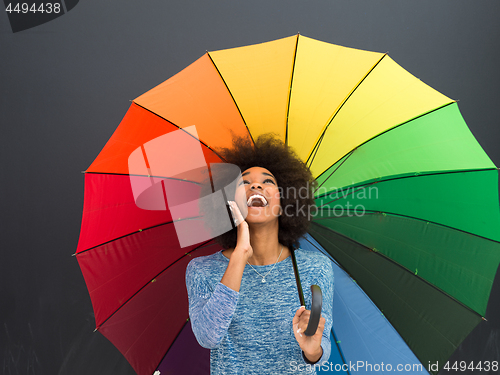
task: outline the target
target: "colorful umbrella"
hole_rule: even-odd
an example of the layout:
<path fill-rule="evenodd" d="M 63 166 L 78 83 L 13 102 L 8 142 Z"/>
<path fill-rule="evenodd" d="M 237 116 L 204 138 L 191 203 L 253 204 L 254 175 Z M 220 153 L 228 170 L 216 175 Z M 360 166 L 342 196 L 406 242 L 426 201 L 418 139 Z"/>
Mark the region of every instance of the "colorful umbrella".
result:
<path fill-rule="evenodd" d="M 318 182 L 310 232 L 302 247 L 324 251 L 336 261 L 333 343 L 330 371 L 338 371 L 334 364 L 364 363 L 367 367 L 354 369 L 358 372 L 372 372 L 368 365 L 414 366 L 411 371 L 436 372 L 470 331 L 483 319 L 495 273 L 500 262 L 500 218 L 498 194 L 498 170 L 480 147 L 462 118 L 456 103 L 420 81 L 384 54 L 342 47 L 298 35 L 266 43 L 207 53 L 181 72 L 134 100 L 122 122 L 85 175 L 85 196 L 81 235 L 76 254 L 92 299 L 97 329 L 123 353 L 138 374 L 169 373 L 182 351 L 182 373 L 195 373 L 199 370 L 185 368 L 188 363 L 207 372 L 208 360 L 200 360 L 190 329 L 184 273 L 191 258 L 220 250 L 200 224 L 195 197 L 200 195 L 200 183 L 213 163 L 221 162 L 216 149 L 230 146 L 235 136 L 252 139 L 273 131 L 309 165 Z"/>

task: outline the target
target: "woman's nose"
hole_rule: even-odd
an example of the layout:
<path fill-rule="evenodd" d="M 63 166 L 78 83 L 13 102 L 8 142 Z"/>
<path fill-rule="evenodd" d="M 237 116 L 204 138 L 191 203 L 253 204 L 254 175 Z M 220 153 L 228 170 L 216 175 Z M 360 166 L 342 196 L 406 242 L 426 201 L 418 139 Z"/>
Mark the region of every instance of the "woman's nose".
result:
<path fill-rule="evenodd" d="M 250 187 L 252 190 L 257 189 L 262 189 L 262 187 L 260 183 L 256 182 L 255 182 L 253 183 L 252 183 Z"/>

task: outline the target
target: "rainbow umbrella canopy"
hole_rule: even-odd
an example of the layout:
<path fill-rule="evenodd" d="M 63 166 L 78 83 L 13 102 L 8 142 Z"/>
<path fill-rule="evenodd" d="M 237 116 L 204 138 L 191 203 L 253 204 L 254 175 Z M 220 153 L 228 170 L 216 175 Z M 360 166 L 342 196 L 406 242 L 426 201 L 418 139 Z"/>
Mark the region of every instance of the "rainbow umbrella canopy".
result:
<path fill-rule="evenodd" d="M 173 77 L 135 99 L 118 128 L 85 174 L 85 195 L 81 234 L 76 255 L 89 290 L 94 309 L 97 329 L 123 353 L 138 374 L 168 373 L 176 356 L 175 345 L 191 341 L 189 352 L 198 353 L 189 328 L 187 294 L 184 282 L 185 265 L 194 257 L 221 250 L 215 242 L 193 226 L 200 214 L 195 201 L 200 197 L 200 170 L 222 162 L 217 149 L 231 146 L 234 136 L 255 140 L 259 135 L 274 132 L 309 166 L 318 183 L 310 231 L 302 246 L 328 254 L 336 264 L 332 362 L 345 363 L 360 361 L 374 365 L 420 364 L 419 372 L 437 372 L 460 343 L 484 317 L 492 285 L 500 260 L 500 218 L 498 194 L 498 171 L 468 129 L 455 102 L 414 77 L 385 54 L 342 47 L 298 35 L 261 44 L 209 52 Z M 201 360 L 195 353 L 189 363 L 207 369 L 206 351 Z M 142 192 L 151 190 L 163 203 L 149 199 Z M 184 207 L 182 216 L 174 207 Z M 168 195 L 175 190 L 181 198 Z"/>

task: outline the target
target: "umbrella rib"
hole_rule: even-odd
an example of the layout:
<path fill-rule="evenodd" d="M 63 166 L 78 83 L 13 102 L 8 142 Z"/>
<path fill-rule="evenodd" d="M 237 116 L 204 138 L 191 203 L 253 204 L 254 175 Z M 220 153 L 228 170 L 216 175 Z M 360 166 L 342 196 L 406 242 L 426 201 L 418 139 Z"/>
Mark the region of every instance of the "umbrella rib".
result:
<path fill-rule="evenodd" d="M 319 148 L 321 144 L 323 137 L 326 132 L 336 116 L 354 93 L 357 89 L 369 75 L 379 64 L 387 54 L 386 52 L 369 71 L 365 75 L 362 79 L 344 100 L 332 116 L 324 128 L 320 137 L 306 161 L 306 163 L 310 167 L 312 164 Z"/>
<path fill-rule="evenodd" d="M 169 347 L 156 367 L 157 368 L 163 361 L 166 357 L 170 350 L 174 345 L 176 341 L 182 332 L 189 321 L 189 316 L 186 321 L 179 331 Z"/>
<path fill-rule="evenodd" d="M 352 186 L 347 188 L 347 194 L 343 196 L 326 203 L 327 204 L 331 203 L 337 200 L 345 197 L 359 190 L 358 187 L 360 188 L 372 185 L 377 183 L 396 180 L 409 178 L 426 177 L 424 176 L 440 175 L 458 173 L 481 172 L 491 171 L 494 170 L 498 170 L 498 168 L 494 168 L 470 169 L 456 170 L 440 171 L 425 173 L 400 175 L 395 177 L 390 177 L 383 179 L 377 179 L 370 182 L 363 182 L 358 185 Z M 326 197 L 339 190 L 338 188 L 334 190 L 315 197 L 315 199 Z M 356 191 L 352 190 L 356 187 Z M 343 192 L 342 188 L 339 189 Z M 318 207 L 325 206 L 323 205 Z"/>
<path fill-rule="evenodd" d="M 194 184 L 201 185 L 202 183 L 196 181 L 183 179 L 181 178 L 169 177 L 157 175 L 153 175 L 131 174 L 124 173 L 108 172 L 91 172 L 83 171 L 82 173 L 86 174 L 107 175 L 129 176 L 138 177 L 143 177 L 160 178 L 164 179 L 169 180 L 181 181 Z"/>
<path fill-rule="evenodd" d="M 285 128 L 285 142 L 284 140 L 285 145 L 288 145 L 288 124 L 290 108 L 291 96 L 293 81 L 295 70 L 296 60 L 300 33 L 298 33 L 297 36 L 295 47 L 292 69 L 288 94 L 287 106 L 287 110 Z"/>
<path fill-rule="evenodd" d="M 343 158 L 350 153 L 352 153 L 365 144 L 385 134 L 386 133 L 406 124 L 419 118 L 427 115 L 444 108 L 457 102 L 453 101 L 428 111 L 424 113 L 407 120 L 388 129 L 384 131 L 365 141 L 344 155 L 339 160 Z M 321 173 L 316 177 L 316 179 L 320 178 L 323 174 L 327 172 L 329 168 L 330 168 L 338 161 L 336 161 Z M 325 181 L 330 178 L 333 173 L 332 173 Z M 334 172 L 338 170 L 337 167 Z"/>
<path fill-rule="evenodd" d="M 336 234 L 351 242 L 356 244 L 381 257 L 399 267 L 405 271 L 413 275 L 442 294 L 463 307 L 471 312 L 476 315 L 482 318 L 482 316 L 474 310 L 436 286 L 413 272 L 394 260 L 383 254 L 378 251 L 374 251 L 374 250 L 359 242 L 358 242 L 351 238 L 329 228 L 314 222 L 312 224 L 320 227 Z M 349 272 L 347 273 L 351 276 Z"/>
<path fill-rule="evenodd" d="M 354 152 L 355 150 L 356 152 L 357 147 L 356 147 L 347 154 L 347 155 L 337 168 L 335 168 L 335 169 L 314 191 L 313 193 L 317 191 L 333 174 L 334 173 L 341 167 Z"/>
<path fill-rule="evenodd" d="M 103 242 L 99 244 L 83 250 L 77 253 L 73 254 L 73 256 L 78 256 L 82 254 L 102 246 L 116 241 L 132 235 L 152 229 L 162 226 L 170 224 L 172 224 L 177 221 L 180 221 L 194 219 L 202 217 L 200 216 L 195 216 L 193 217 L 185 218 L 181 220 L 173 220 L 166 222 L 158 224 L 142 229 L 114 238 L 111 240 Z"/>
<path fill-rule="evenodd" d="M 341 357 L 343 364 L 347 366 L 347 369 L 345 370 L 344 371 L 349 375 L 351 374 L 349 370 L 349 366 L 348 366 L 342 350 L 339 344 L 339 342 L 335 333 L 335 331 L 332 326 L 331 332 L 335 342 L 335 346 L 336 346 L 339 353 Z M 343 369 L 343 365 L 342 368 Z"/>
<path fill-rule="evenodd" d="M 213 149 L 207 144 L 200 139 L 195 137 L 195 136 L 186 131 L 181 127 L 173 122 L 145 107 L 135 102 L 132 103 L 155 115 L 160 118 L 168 122 L 179 129 L 179 130 L 183 130 L 184 132 L 192 137 L 202 144 L 204 146 L 210 150 L 217 156 L 222 160 L 226 160 L 221 156 Z"/>
<path fill-rule="evenodd" d="M 314 146 L 312 154 L 310 155 L 309 156 L 305 163 L 309 168 L 310 168 L 316 155 L 322 141 L 324 137 L 325 133 L 325 131 L 323 131 L 320 136 L 318 141 L 316 145 Z M 310 157 L 311 158 L 312 155 L 312 158 L 310 162 L 309 161 Z"/>
<path fill-rule="evenodd" d="M 447 228 L 469 235 L 496 243 L 500 243 L 499 241 L 489 238 L 457 228 L 429 220 L 424 219 L 408 215 L 401 214 L 392 212 L 365 210 L 364 213 L 366 214 L 375 215 L 379 214 L 384 215 L 390 215 L 407 218 L 425 222 L 433 224 L 438 226 Z M 327 217 L 323 218 L 319 218 L 315 219 L 315 221 L 332 219 L 332 217 Z M 341 215 L 333 217 L 334 218 L 349 217 L 353 216 L 345 214 L 346 215 Z"/>
<path fill-rule="evenodd" d="M 157 278 L 164 272 L 172 266 L 187 256 L 191 256 L 191 253 L 207 246 L 208 246 L 213 239 L 206 240 L 202 245 L 196 247 L 183 255 L 175 261 L 162 270 L 150 280 L 153 280 Z M 149 285 L 150 281 L 148 282 L 131 295 L 127 300 L 123 303 L 112 313 L 96 328 L 97 331 L 101 327 L 114 315 L 133 298 L 140 292 L 148 285 Z"/>
<path fill-rule="evenodd" d="M 304 239 L 310 243 L 313 246 L 320 252 L 329 257 L 329 259 L 333 262 L 341 269 L 352 279 L 353 279 L 351 275 L 343 265 L 342 265 L 335 259 L 324 249 L 317 246 L 309 240 L 308 239 L 304 237 Z M 314 236 L 310 233 L 306 233 L 309 235 L 314 238 Z M 323 226 L 317 223 L 316 224 L 318 225 L 322 227 L 324 227 Z"/>
<path fill-rule="evenodd" d="M 255 142 L 241 111 L 232 93 L 222 75 L 220 71 L 213 60 L 209 52 L 207 50 L 207 54 L 213 65 L 219 75 L 227 90 L 232 99 L 235 106 L 239 113 L 247 131 L 250 138 L 255 145 Z"/>
<path fill-rule="evenodd" d="M 347 190 L 346 194 L 342 196 L 327 202 L 317 207 L 321 208 L 327 205 L 336 201 L 344 198 L 350 195 L 355 193 L 360 190 L 375 184 L 382 181 L 378 180 L 369 183 L 366 183 L 355 186 L 357 187 L 352 186 L 351 189 L 347 188 Z M 339 190 L 340 189 L 337 189 L 319 196 L 315 197 L 315 199 L 319 199 L 331 195 Z M 383 180 L 384 181 L 388 181 L 397 179 L 399 178 L 395 178 L 391 179 Z M 345 191 L 341 188 L 340 187 L 341 193 Z M 356 190 L 353 189 L 356 188 Z"/>
<path fill-rule="evenodd" d="M 303 237 L 310 245 L 316 248 L 319 252 L 324 253 L 325 253 L 325 250 L 320 247 L 317 246 L 311 241 L 306 237 Z M 334 263 L 339 267 L 343 269 L 343 270 L 347 272 L 343 267 L 336 259 L 332 258 L 331 258 Z M 309 232 L 308 235 L 314 238 Z"/>

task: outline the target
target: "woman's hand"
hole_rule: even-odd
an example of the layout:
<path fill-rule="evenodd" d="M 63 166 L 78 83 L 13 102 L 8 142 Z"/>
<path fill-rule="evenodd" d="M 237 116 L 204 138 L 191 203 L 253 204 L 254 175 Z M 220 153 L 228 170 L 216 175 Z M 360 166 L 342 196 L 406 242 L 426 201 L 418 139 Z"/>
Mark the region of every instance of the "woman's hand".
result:
<path fill-rule="evenodd" d="M 250 236 L 248 224 L 244 219 L 237 205 L 234 201 L 230 201 L 229 204 L 237 226 L 237 244 L 233 251 L 230 253 L 229 262 L 225 272 L 220 282 L 235 291 L 239 292 L 241 285 L 241 281 L 245 266 L 248 260 L 253 254 L 253 250 L 250 244 Z"/>
<path fill-rule="evenodd" d="M 232 254 L 242 255 L 246 262 L 253 254 L 253 250 L 250 243 L 250 236 L 248 224 L 244 219 L 238 206 L 235 201 L 229 201 L 230 208 L 236 225 L 237 225 L 237 243 L 235 248 Z"/>
<path fill-rule="evenodd" d="M 309 322 L 310 315 L 310 311 L 305 309 L 302 305 L 297 311 L 293 319 L 293 328 L 295 337 L 306 358 L 312 363 L 316 363 L 321 357 L 323 353 L 321 346 L 322 335 L 324 330 L 325 322 L 326 322 L 325 318 L 321 317 L 316 332 L 313 336 L 306 336 L 304 333 Z"/>

